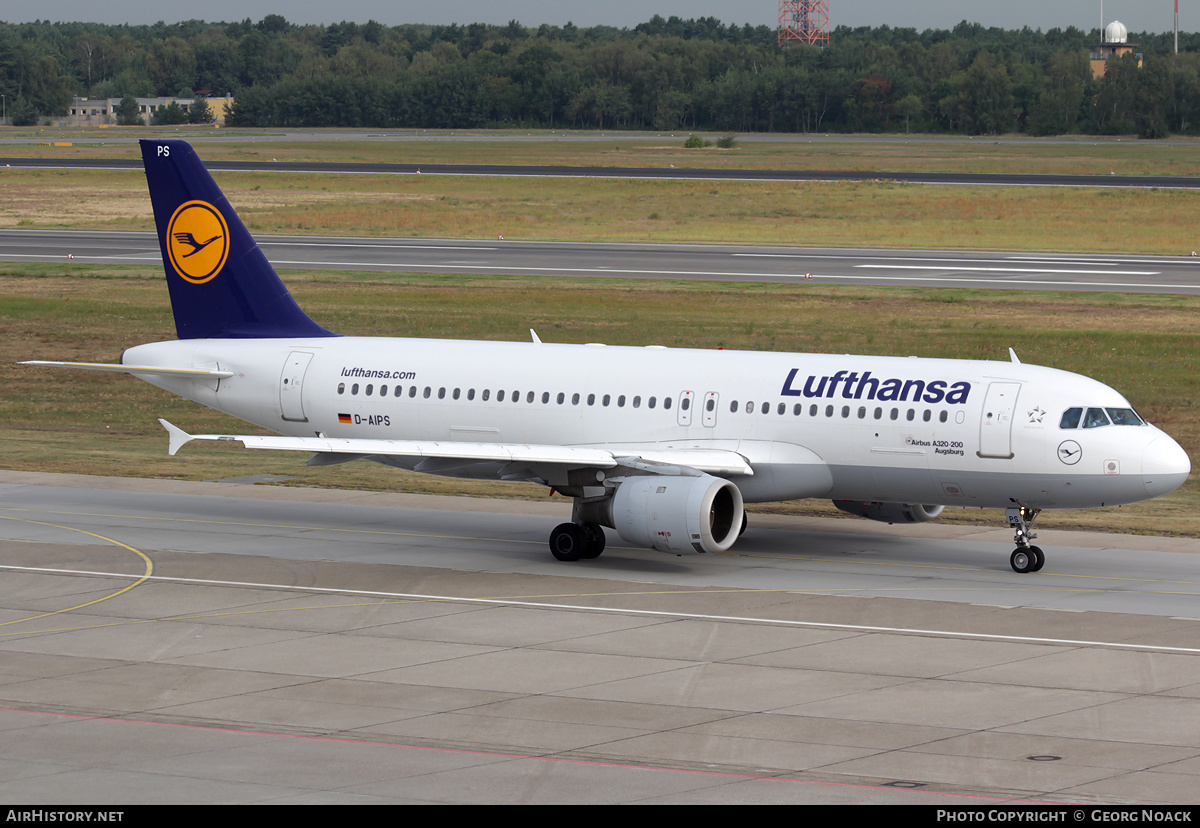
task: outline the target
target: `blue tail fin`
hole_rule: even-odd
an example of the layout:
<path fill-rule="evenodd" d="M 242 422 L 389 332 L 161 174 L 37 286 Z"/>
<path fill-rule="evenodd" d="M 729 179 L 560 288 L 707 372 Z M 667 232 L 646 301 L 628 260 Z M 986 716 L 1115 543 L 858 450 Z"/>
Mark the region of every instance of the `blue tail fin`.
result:
<path fill-rule="evenodd" d="M 178 336 L 182 339 L 211 338 L 287 338 L 336 336 L 315 323 L 299 308 L 190 145 L 180 140 L 141 140 L 141 146 Z"/>

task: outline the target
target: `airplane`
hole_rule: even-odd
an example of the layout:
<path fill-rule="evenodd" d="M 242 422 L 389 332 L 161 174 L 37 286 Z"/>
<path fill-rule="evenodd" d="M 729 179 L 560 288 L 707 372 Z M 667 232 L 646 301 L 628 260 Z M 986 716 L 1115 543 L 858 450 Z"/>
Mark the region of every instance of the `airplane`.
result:
<path fill-rule="evenodd" d="M 162 419 L 172 456 L 191 440 L 237 442 L 248 448 L 308 452 L 308 465 L 323 466 L 363 459 L 402 469 L 463 478 L 533 481 L 573 499 L 572 521 L 555 526 L 549 537 L 550 552 L 560 561 L 592 560 L 604 552 L 607 526 L 630 544 L 671 553 L 720 553 L 730 549 L 746 527 L 744 503 L 827 497 L 843 512 L 892 524 L 935 520 L 947 505 L 1004 508 L 1015 535 L 1009 566 L 1018 573 L 1037 572 L 1046 561 L 1032 528 L 1041 510 L 1128 504 L 1170 493 L 1189 477 L 1191 460 L 1173 438 L 1143 420 L 1120 393 L 1089 377 L 1018 361 L 988 361 L 544 343 L 533 332 L 529 343 L 339 336 L 318 325 L 300 309 L 190 145 L 181 140 L 140 141 L 178 339 L 130 347 L 116 364 L 35 361 L 24 364 L 125 372 L 175 394 L 277 433 L 271 436 L 189 433 Z"/>

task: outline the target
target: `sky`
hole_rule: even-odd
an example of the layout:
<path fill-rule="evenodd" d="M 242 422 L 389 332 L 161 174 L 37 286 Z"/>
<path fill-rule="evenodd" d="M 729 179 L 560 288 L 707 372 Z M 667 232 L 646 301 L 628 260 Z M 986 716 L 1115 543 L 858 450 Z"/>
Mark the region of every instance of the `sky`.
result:
<path fill-rule="evenodd" d="M 267 14 L 281 14 L 292 23 L 364 22 L 373 19 L 390 26 L 405 23 L 449 24 L 477 22 L 503 24 L 514 19 L 531 28 L 546 23 L 560 26 L 569 21 L 579 26 L 608 25 L 626 29 L 657 15 L 687 18 L 715 17 L 726 23 L 778 26 L 778 0 L 731 1 L 699 0 L 514 0 L 502 3 L 473 0 L 442 0 L 436 3 L 403 0 L 295 0 L 206 0 L 202 3 L 143 0 L 6 0 L 0 6 L 0 21 L 15 22 L 38 20 L 144 24 L 197 19 L 208 21 L 259 20 Z M 1132 31 L 1166 32 L 1173 30 L 1174 0 L 960 0 L 828 0 L 832 27 L 889 25 L 918 28 L 950 28 L 962 20 L 1008 29 L 1042 29 L 1076 27 L 1090 31 L 1099 27 L 1102 7 L 1104 24 L 1119 19 Z M 1200 31 L 1200 0 L 1180 0 L 1180 31 Z"/>

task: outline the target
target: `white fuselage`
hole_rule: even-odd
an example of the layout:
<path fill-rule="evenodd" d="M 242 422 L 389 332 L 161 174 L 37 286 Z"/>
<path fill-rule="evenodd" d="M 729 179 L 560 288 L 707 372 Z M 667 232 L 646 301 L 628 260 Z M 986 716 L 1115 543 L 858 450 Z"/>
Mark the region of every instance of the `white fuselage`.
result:
<path fill-rule="evenodd" d="M 752 465 L 755 474 L 731 477 L 748 502 L 818 497 L 831 499 L 1003 507 L 1019 503 L 1036 508 L 1092 507 L 1145 500 L 1178 487 L 1191 466 L 1173 439 L 1149 424 L 1062 427 L 1063 413 L 1073 408 L 1132 410 L 1123 396 L 1099 382 L 1060 370 L 1011 362 L 416 339 L 339 337 L 314 339 L 183 340 L 137 346 L 123 355 L 124 364 L 217 368 L 233 372 L 227 379 L 142 376 L 157 386 L 284 435 L 603 447 L 633 454 L 660 449 L 722 449 L 738 453 Z M 495 465 L 458 466 L 423 469 L 458 476 L 492 477 Z"/>

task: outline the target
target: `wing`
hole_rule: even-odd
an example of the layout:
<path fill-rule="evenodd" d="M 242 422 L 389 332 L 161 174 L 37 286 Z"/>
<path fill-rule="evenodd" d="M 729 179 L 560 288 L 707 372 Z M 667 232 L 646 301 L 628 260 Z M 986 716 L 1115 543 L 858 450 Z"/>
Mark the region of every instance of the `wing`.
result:
<path fill-rule="evenodd" d="M 547 465 L 569 468 L 609 469 L 619 467 L 633 467 L 653 473 L 678 474 L 681 468 L 719 475 L 753 475 L 753 469 L 743 456 L 733 451 L 701 449 L 638 451 L 634 457 L 610 449 L 518 443 L 483 443 L 344 438 L 202 434 L 190 434 L 162 419 L 158 420 L 169 433 L 169 454 L 173 455 L 186 444 L 193 440 L 240 443 L 247 448 L 308 452 L 313 454 L 310 465 L 328 465 L 369 456 L 384 457 L 423 458 L 428 461 L 457 461 L 465 464 L 491 462 L 526 466 Z"/>

